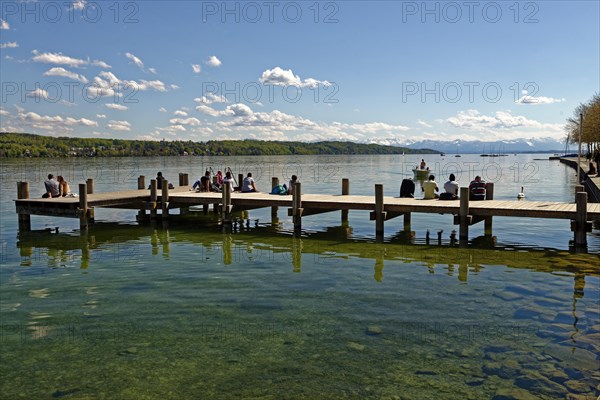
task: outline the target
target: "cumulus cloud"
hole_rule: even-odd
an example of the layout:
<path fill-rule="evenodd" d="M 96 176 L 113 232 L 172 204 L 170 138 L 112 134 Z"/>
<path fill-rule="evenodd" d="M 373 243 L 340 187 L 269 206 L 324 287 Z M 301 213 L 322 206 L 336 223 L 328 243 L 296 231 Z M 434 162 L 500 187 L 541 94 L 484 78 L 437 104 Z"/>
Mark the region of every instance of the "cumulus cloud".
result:
<path fill-rule="evenodd" d="M 74 127 L 98 127 L 98 122 L 84 118 L 63 117 L 59 115 L 52 116 L 48 115 L 43 115 L 33 112 L 26 112 L 23 108 L 18 108 L 18 114 L 17 118 L 20 124 L 19 130 L 26 130 L 24 131 L 35 129 L 49 130 L 54 133 L 67 132 L 72 132 Z"/>
<path fill-rule="evenodd" d="M 109 104 L 105 104 L 106 107 L 111 109 L 125 111 L 123 110 L 128 110 L 128 107 L 120 104 L 111 103 Z"/>
<path fill-rule="evenodd" d="M 127 121 L 122 121 L 110 120 L 108 124 L 107 125 L 108 128 L 117 131 L 131 131 L 131 124 Z"/>
<path fill-rule="evenodd" d="M 558 103 L 566 101 L 565 97 L 560 99 L 549 97 L 541 96 L 537 97 L 528 95 L 529 94 L 525 94 L 515 102 L 521 104 L 541 105 L 548 104 Z"/>
<path fill-rule="evenodd" d="M 38 87 L 34 90 L 32 91 L 28 91 L 26 94 L 27 97 L 35 98 L 37 102 L 40 99 L 47 99 L 48 97 L 48 92 L 45 90 Z"/>
<path fill-rule="evenodd" d="M 212 57 L 211 55 L 205 63 L 207 66 L 214 67 L 219 67 L 222 63 L 217 57 L 213 55 Z"/>
<path fill-rule="evenodd" d="M 78 68 L 89 65 L 96 66 L 103 68 L 109 69 L 112 67 L 106 63 L 102 61 L 96 60 L 90 61 L 90 59 L 85 60 L 71 57 L 64 55 L 61 53 L 53 53 L 49 52 L 45 53 L 40 53 L 36 50 L 33 50 L 34 57 L 31 59 L 36 62 L 51 64 L 65 65 Z"/>
<path fill-rule="evenodd" d="M 10 26 L 8 22 L 2 19 L 0 19 L 0 30 L 9 30 L 10 28 Z"/>
<path fill-rule="evenodd" d="M 75 10 L 82 10 L 85 8 L 86 4 L 86 0 L 77 0 L 73 1 L 72 5 Z"/>
<path fill-rule="evenodd" d="M 295 75 L 291 69 L 285 70 L 279 67 L 275 67 L 275 68 L 264 71 L 259 79 L 260 82 L 265 85 L 284 86 L 311 87 L 315 87 L 319 85 L 329 86 L 332 84 L 327 81 L 322 81 L 311 78 L 303 80 L 297 75 Z"/>
<path fill-rule="evenodd" d="M 60 76 L 65 77 L 82 82 L 83 83 L 88 83 L 88 79 L 84 76 L 65 69 L 61 67 L 54 67 L 44 73 L 43 75 L 46 76 Z"/>
<path fill-rule="evenodd" d="M 188 113 L 184 111 L 180 110 L 176 110 L 174 113 L 174 115 L 183 116 L 188 116 Z"/>
<path fill-rule="evenodd" d="M 159 112 L 164 112 L 165 113 L 168 111 L 163 107 L 162 106 L 159 110 Z"/>
<path fill-rule="evenodd" d="M 141 60 L 141 59 L 132 54 L 128 52 L 124 55 L 129 59 L 137 66 L 141 69 L 143 70 L 144 68 L 144 64 Z"/>
<path fill-rule="evenodd" d="M 148 71 L 153 74 L 157 74 L 157 72 L 156 68 L 148 68 Z"/>
<path fill-rule="evenodd" d="M 196 126 L 200 125 L 200 122 L 197 118 L 191 117 L 186 119 L 178 118 L 173 118 L 168 121 L 172 124 L 183 125 L 187 125 Z"/>
<path fill-rule="evenodd" d="M 102 119 L 106 118 L 106 115 L 102 114 L 97 114 L 96 116 L 97 118 Z"/>
<path fill-rule="evenodd" d="M 216 95 L 212 92 L 208 92 L 207 94 L 201 97 L 197 98 L 194 99 L 194 101 L 202 104 L 206 104 L 209 105 L 215 103 L 228 103 L 228 101 L 225 96 L 221 95 Z"/>
<path fill-rule="evenodd" d="M 418 120 L 418 124 L 422 126 L 427 128 L 431 128 L 433 126 L 424 121 L 420 120 Z"/>
<path fill-rule="evenodd" d="M 101 71 L 98 76 L 95 77 L 92 83 L 86 87 L 86 89 L 91 98 L 111 96 L 115 96 L 119 97 L 123 96 L 123 92 L 138 91 L 143 91 L 152 89 L 158 91 L 163 92 L 167 91 L 165 83 L 158 80 L 149 81 L 143 80 L 139 81 L 127 80 L 121 80 L 116 75 L 111 72 L 105 71 Z"/>
<path fill-rule="evenodd" d="M 192 64 L 191 66 L 194 73 L 199 74 L 201 71 L 201 66 L 198 64 Z"/>
<path fill-rule="evenodd" d="M 0 49 L 11 48 L 15 48 L 19 47 L 19 44 L 16 42 L 9 42 L 5 43 L 0 43 Z"/>

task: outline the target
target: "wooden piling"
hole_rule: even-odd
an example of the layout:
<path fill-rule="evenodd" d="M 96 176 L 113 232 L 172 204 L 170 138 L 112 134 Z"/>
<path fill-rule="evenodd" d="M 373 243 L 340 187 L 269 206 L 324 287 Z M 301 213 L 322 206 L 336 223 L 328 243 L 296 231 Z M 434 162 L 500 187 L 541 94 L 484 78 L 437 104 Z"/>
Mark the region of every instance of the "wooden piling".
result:
<path fill-rule="evenodd" d="M 93 194 L 94 192 L 94 179 L 92 178 L 88 178 L 86 181 L 86 188 L 87 194 Z"/>
<path fill-rule="evenodd" d="M 271 208 L 271 216 L 273 223 L 278 217 L 278 207 L 274 206 L 272 207 Z M 272 182 L 271 187 L 274 188 L 278 186 L 279 184 L 279 178 L 277 177 L 272 177 Z"/>
<path fill-rule="evenodd" d="M 484 218 L 484 235 L 487 236 L 492 236 L 493 221 L 493 217 L 489 216 Z M 493 200 L 494 196 L 494 183 L 489 181 L 486 185 L 486 200 Z"/>
<path fill-rule="evenodd" d="M 580 192 L 585 192 L 585 187 L 582 185 L 578 185 L 580 184 L 576 185 L 575 186 L 575 199 L 577 198 L 577 194 Z"/>
<path fill-rule="evenodd" d="M 169 209 L 169 185 L 167 179 L 163 179 L 161 189 L 161 198 L 162 218 L 162 222 L 164 228 L 168 227 Z"/>
<path fill-rule="evenodd" d="M 30 214 L 20 213 L 18 215 L 18 223 L 19 231 L 23 232 L 31 231 Z M 17 199 L 29 199 L 29 186 L 28 182 L 17 182 Z"/>
<path fill-rule="evenodd" d="M 469 206 L 469 187 L 460 187 L 460 198 L 459 221 L 459 241 L 468 241 L 469 221 L 468 222 Z"/>
<path fill-rule="evenodd" d="M 292 195 L 293 214 L 293 218 L 294 228 L 297 231 L 301 230 L 301 226 L 302 214 L 303 211 L 301 201 L 301 183 L 297 181 L 295 183 Z"/>
<path fill-rule="evenodd" d="M 189 175 L 186 173 L 179 173 L 179 179 L 178 186 L 189 186 Z"/>
<path fill-rule="evenodd" d="M 376 232 L 376 236 L 384 236 L 384 223 L 385 219 L 384 204 L 384 199 L 383 184 L 375 184 L 375 210 Z"/>
<path fill-rule="evenodd" d="M 231 212 L 232 208 L 231 195 L 231 186 L 232 185 L 228 184 L 223 185 L 222 198 L 222 206 L 221 210 L 222 214 L 222 224 L 231 224 L 232 220 L 231 219 Z"/>
<path fill-rule="evenodd" d="M 82 231 L 88 229 L 88 215 L 87 192 L 87 183 L 82 183 L 84 184 L 79 184 L 79 196 L 80 228 Z"/>
<path fill-rule="evenodd" d="M 141 190 L 146 189 L 145 182 L 145 176 L 141 175 L 138 178 L 138 190 Z"/>
<path fill-rule="evenodd" d="M 349 195 L 350 193 L 350 188 L 349 179 L 347 178 L 343 178 L 342 181 L 342 195 Z M 341 219 L 342 223 L 347 223 L 348 221 L 349 214 L 349 210 L 341 210 Z"/>
<path fill-rule="evenodd" d="M 238 179 L 239 191 L 241 191 L 242 190 L 244 177 L 242 173 L 238 174 Z"/>
<path fill-rule="evenodd" d="M 576 209 L 575 230 L 575 234 L 574 238 L 576 247 L 587 247 L 587 236 L 586 232 L 588 223 L 587 222 L 587 192 L 578 192 L 576 196 Z"/>

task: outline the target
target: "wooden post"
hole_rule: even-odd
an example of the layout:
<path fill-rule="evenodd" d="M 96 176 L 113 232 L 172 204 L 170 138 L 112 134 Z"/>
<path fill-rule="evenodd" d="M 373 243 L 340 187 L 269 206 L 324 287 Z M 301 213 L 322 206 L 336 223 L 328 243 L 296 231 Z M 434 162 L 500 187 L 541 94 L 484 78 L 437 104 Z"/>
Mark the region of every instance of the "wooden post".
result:
<path fill-rule="evenodd" d="M 238 174 L 238 179 L 239 191 L 241 191 L 243 186 L 243 178 L 244 180 L 243 174 L 239 173 L 241 174 Z"/>
<path fill-rule="evenodd" d="M 273 206 L 272 208 L 271 206 L 271 218 L 273 222 L 278 219 L 278 208 L 277 206 Z M 272 177 L 272 182 L 271 187 L 274 188 L 278 186 L 279 185 L 279 181 L 278 177 Z M 294 189 L 292 188 L 291 188 L 292 190 Z"/>
<path fill-rule="evenodd" d="M 145 182 L 145 176 L 142 175 L 138 177 L 138 190 L 142 190 L 146 189 Z"/>
<path fill-rule="evenodd" d="M 82 231 L 88 229 L 88 220 L 87 189 L 87 184 L 86 183 L 82 184 L 79 184 L 79 198 L 80 220 L 80 228 Z"/>
<path fill-rule="evenodd" d="M 163 227 L 168 227 L 169 208 L 169 195 L 168 180 L 163 178 L 161 189 L 161 201 L 162 215 L 162 219 Z"/>
<path fill-rule="evenodd" d="M 460 187 L 460 198 L 459 221 L 460 226 L 459 231 L 459 241 L 468 241 L 468 237 L 469 225 L 468 221 L 469 207 L 469 187 Z"/>
<path fill-rule="evenodd" d="M 184 182 L 183 173 L 180 172 L 178 175 L 178 186 L 184 186 Z"/>
<path fill-rule="evenodd" d="M 493 218 L 494 217 L 490 216 L 484 218 L 484 235 L 487 236 L 492 236 Z M 486 185 L 486 200 L 493 200 L 494 196 L 494 183 L 489 181 Z"/>
<path fill-rule="evenodd" d="M 150 212 L 151 222 L 156 222 L 157 216 L 156 204 L 157 200 L 157 183 L 156 179 L 151 179 L 150 184 L 150 198 L 151 208 Z"/>
<path fill-rule="evenodd" d="M 384 201 L 383 184 L 375 184 L 375 209 L 376 231 L 376 236 L 380 237 L 384 235 L 384 224 L 385 218 L 384 205 Z"/>
<path fill-rule="evenodd" d="M 585 187 L 582 185 L 577 184 L 575 187 L 575 199 L 577 198 L 577 194 L 580 192 L 585 192 Z"/>
<path fill-rule="evenodd" d="M 303 209 L 301 203 L 301 183 L 297 181 L 294 186 L 292 197 L 293 213 L 293 217 L 294 229 L 297 231 L 301 230 L 301 222 Z"/>
<path fill-rule="evenodd" d="M 18 215 L 18 222 L 19 230 L 24 232 L 32 230 L 31 229 L 30 214 L 20 213 Z M 17 182 L 17 199 L 29 199 L 29 186 L 28 182 Z"/>
<path fill-rule="evenodd" d="M 222 216 L 222 224 L 231 224 L 232 220 L 231 219 L 231 211 L 232 207 L 231 196 L 231 185 L 226 183 L 223 187 L 222 196 L 222 210 L 221 208 Z"/>
<path fill-rule="evenodd" d="M 586 232 L 587 228 L 587 192 L 579 192 L 576 196 L 576 208 L 575 231 L 575 247 L 587 247 L 587 236 Z"/>
<path fill-rule="evenodd" d="M 348 178 L 343 178 L 342 181 L 342 195 L 349 195 L 350 187 Z M 346 223 L 348 222 L 349 210 L 342 210 L 341 213 L 341 219 L 342 223 Z"/>
<path fill-rule="evenodd" d="M 86 186 L 87 194 L 93 194 L 94 192 L 94 179 L 92 178 L 88 178 L 86 181 Z"/>

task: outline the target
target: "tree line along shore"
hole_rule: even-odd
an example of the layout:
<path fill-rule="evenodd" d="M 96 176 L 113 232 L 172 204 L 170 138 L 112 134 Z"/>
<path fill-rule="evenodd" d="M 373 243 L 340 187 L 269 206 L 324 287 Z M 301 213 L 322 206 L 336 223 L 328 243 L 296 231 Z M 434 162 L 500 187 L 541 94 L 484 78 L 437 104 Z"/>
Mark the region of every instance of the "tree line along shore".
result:
<path fill-rule="evenodd" d="M 0 132 L 0 158 L 17 158 L 32 157 L 36 158 L 79 157 L 160 156 L 230 156 L 253 155 L 336 155 L 371 154 L 439 154 L 439 151 L 428 149 L 411 149 L 403 147 L 336 141 L 308 142 L 276 141 L 244 140 L 211 140 L 204 142 L 182 141 L 156 141 L 88 138 L 54 137 L 22 133 L 16 133 Z"/>

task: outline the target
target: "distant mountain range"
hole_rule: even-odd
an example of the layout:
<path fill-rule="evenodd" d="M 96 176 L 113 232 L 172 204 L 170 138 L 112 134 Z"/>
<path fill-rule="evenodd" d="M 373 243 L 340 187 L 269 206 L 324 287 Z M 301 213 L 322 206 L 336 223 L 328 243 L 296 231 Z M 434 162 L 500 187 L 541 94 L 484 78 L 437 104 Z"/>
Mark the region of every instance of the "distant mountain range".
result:
<path fill-rule="evenodd" d="M 564 141 L 560 141 L 552 138 L 526 139 L 520 139 L 486 142 L 488 141 L 472 141 L 458 140 L 450 141 L 432 140 L 412 141 L 393 139 L 378 139 L 369 142 L 384 145 L 388 145 L 406 147 L 413 149 L 430 149 L 452 154 L 506 154 L 511 153 L 534 152 L 562 153 L 565 149 Z"/>

